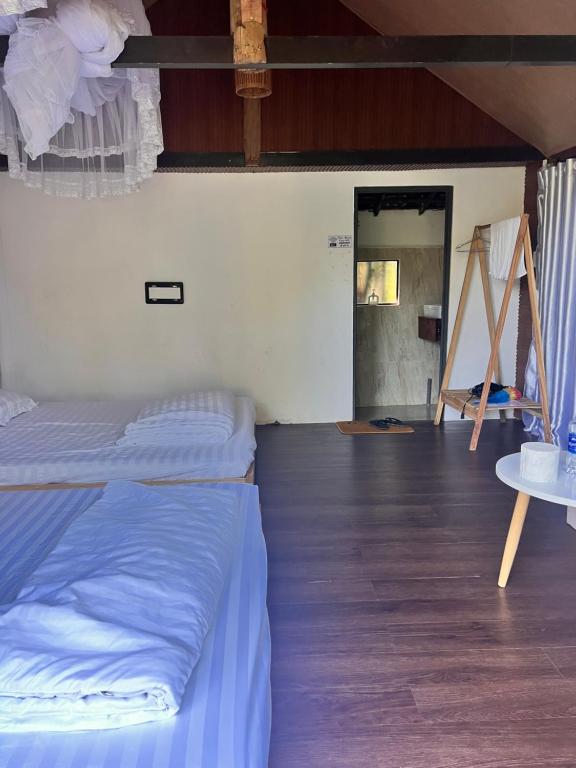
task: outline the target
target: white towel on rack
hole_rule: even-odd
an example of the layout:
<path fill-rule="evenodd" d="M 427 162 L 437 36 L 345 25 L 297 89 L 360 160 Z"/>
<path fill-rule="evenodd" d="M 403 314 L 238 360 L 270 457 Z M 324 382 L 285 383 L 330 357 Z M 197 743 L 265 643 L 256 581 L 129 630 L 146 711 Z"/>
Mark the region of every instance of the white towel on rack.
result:
<path fill-rule="evenodd" d="M 516 242 L 520 225 L 521 218 L 520 216 L 491 224 L 490 232 L 489 272 L 492 277 L 502 280 L 508 279 Z M 522 245 L 522 251 L 516 277 L 519 278 L 527 274 L 524 261 L 524 249 Z"/>

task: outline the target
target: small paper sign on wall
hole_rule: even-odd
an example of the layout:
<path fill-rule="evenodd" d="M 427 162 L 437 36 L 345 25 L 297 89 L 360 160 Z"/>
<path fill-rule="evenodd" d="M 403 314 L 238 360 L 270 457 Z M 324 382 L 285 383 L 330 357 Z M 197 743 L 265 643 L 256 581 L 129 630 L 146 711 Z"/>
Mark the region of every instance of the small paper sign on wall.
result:
<path fill-rule="evenodd" d="M 184 291 L 182 282 L 159 282 L 145 282 L 145 300 L 147 304 L 184 304 Z"/>
<path fill-rule="evenodd" d="M 352 235 L 333 235 L 328 237 L 328 245 L 329 249 L 341 248 L 348 249 L 352 249 Z"/>

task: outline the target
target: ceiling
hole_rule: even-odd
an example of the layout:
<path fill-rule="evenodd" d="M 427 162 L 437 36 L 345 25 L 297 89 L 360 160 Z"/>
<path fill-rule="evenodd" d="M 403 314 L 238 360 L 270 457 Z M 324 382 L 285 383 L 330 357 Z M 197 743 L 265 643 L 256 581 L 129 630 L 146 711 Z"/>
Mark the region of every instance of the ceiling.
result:
<path fill-rule="evenodd" d="M 576 145 L 576 67 L 463 67 L 435 67 L 431 69 L 434 74 L 509 129 L 549 157 Z M 407 35 L 576 34 L 576 2 L 571 0 L 455 0 L 375 0 L 341 0 L 341 2 L 383 35 Z"/>

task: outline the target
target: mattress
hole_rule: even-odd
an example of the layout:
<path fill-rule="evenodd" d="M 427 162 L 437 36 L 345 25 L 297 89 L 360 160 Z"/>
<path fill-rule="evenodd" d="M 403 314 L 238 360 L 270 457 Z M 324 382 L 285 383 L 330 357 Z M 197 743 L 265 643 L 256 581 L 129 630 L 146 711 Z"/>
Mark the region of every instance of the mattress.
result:
<path fill-rule="evenodd" d="M 252 399 L 239 396 L 236 400 L 236 428 L 231 438 L 223 444 L 199 445 L 192 447 L 117 447 L 116 442 L 122 435 L 127 424 L 135 419 L 145 401 L 48 402 L 15 418 L 5 427 L 0 427 L 0 485 L 20 485 L 54 483 L 99 482 L 117 479 L 135 480 L 240 478 L 246 474 L 254 458 L 255 444 L 254 429 L 255 414 Z"/>
<path fill-rule="evenodd" d="M 5 768 L 156 768 L 263 768 L 267 766 L 270 728 L 270 638 L 266 602 L 266 554 L 260 519 L 257 487 L 249 485 L 227 485 L 241 498 L 241 530 L 231 570 L 220 604 L 216 621 L 206 640 L 201 658 L 189 682 L 181 711 L 169 720 L 115 730 L 78 733 L 4 734 L 0 737 L 0 767 Z M 59 491 L 6 492 L 0 499 L 0 604 L 14 599 L 23 580 L 50 551 L 71 521 L 99 497 L 101 489 L 75 489 Z M 185 486 L 171 488 L 172 493 L 184 495 L 191 490 Z"/>

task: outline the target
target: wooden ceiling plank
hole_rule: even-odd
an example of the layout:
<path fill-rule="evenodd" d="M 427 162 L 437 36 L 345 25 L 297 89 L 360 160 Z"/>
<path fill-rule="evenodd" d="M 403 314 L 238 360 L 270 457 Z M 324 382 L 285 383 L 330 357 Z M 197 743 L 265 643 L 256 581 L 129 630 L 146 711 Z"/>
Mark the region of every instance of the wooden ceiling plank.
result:
<path fill-rule="evenodd" d="M 486 113 L 549 157 L 574 145 L 574 127 L 576 123 L 576 69 L 572 67 L 504 67 L 497 69 L 477 67 L 448 67 L 430 66 L 431 72 Z M 534 34 L 561 35 L 576 33 L 576 3 L 563 0 L 470 0 L 459 2 L 452 0 L 427 0 L 424 14 L 421 0 L 339 0 L 342 4 L 382 35 L 428 35 L 507 34 L 530 35 Z"/>

